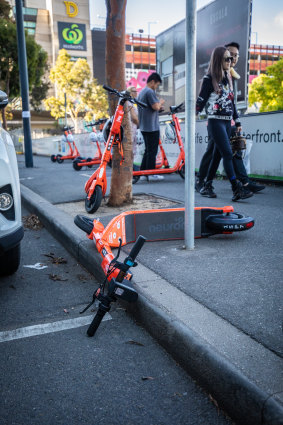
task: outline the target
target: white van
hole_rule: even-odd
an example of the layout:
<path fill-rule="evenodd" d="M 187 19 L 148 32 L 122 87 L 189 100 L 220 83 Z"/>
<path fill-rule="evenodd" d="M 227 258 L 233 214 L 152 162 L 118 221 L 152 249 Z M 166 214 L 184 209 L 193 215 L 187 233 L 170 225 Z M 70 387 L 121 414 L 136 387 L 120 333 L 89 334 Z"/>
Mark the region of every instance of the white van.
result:
<path fill-rule="evenodd" d="M 8 275 L 13 273 L 18 269 L 20 262 L 20 243 L 24 234 L 21 218 L 21 206 L 20 189 L 18 168 L 15 150 L 13 142 L 9 134 L 2 128 L 0 123 L 0 276 Z M 0 90 L 0 109 L 4 108 L 8 103 L 7 94 Z"/>

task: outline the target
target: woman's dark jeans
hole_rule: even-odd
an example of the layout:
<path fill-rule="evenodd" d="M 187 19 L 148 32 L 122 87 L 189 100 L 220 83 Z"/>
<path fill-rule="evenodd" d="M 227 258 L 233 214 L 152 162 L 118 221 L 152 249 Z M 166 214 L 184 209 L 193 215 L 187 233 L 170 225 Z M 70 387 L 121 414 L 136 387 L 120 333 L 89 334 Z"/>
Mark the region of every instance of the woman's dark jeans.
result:
<path fill-rule="evenodd" d="M 209 167 L 207 177 L 207 181 L 213 180 L 216 174 L 219 164 L 222 156 L 223 159 L 223 164 L 227 177 L 231 180 L 235 179 L 235 173 L 233 165 L 233 156 L 230 144 L 231 125 L 231 121 L 218 119 L 208 119 L 208 132 L 209 136 L 214 142 L 214 147 L 212 160 Z"/>
<path fill-rule="evenodd" d="M 214 147 L 214 140 L 208 135 L 208 142 L 206 150 L 201 160 L 198 173 L 198 177 L 200 181 L 204 181 L 206 178 L 211 160 L 212 160 Z M 249 183 L 249 178 L 247 173 L 245 167 L 243 160 L 243 155 L 242 151 L 237 151 L 233 156 L 233 164 L 236 175 L 236 178 L 244 184 Z M 219 163 L 220 163 L 221 158 L 220 156 Z M 215 177 L 213 175 L 213 180 Z"/>

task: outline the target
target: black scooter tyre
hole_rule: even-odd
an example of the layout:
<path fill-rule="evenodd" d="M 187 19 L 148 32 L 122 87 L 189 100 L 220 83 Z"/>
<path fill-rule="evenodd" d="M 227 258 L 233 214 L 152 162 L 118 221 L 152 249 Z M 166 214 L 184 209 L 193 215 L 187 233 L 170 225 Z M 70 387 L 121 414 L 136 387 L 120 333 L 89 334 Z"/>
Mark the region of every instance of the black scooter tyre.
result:
<path fill-rule="evenodd" d="M 132 184 L 135 184 L 139 181 L 140 177 L 141 176 L 133 176 L 132 180 Z"/>
<path fill-rule="evenodd" d="M 63 163 L 62 155 L 58 154 L 60 155 L 57 155 L 57 161 L 59 164 Z"/>
<path fill-rule="evenodd" d="M 181 168 L 181 169 L 178 170 L 178 172 L 183 180 L 184 178 L 185 180 L 185 166 L 184 164 Z"/>
<path fill-rule="evenodd" d="M 96 186 L 94 191 L 90 199 L 86 198 L 85 201 L 85 206 L 86 212 L 91 213 L 93 213 L 97 211 L 101 203 L 102 199 L 102 190 L 101 186 Z"/>
<path fill-rule="evenodd" d="M 74 222 L 78 228 L 79 227 L 82 230 L 89 235 L 90 234 L 91 234 L 93 227 L 93 220 L 88 217 L 82 215 L 78 215 L 74 218 Z"/>
<path fill-rule="evenodd" d="M 51 155 L 51 157 L 50 158 L 52 162 L 56 162 L 56 155 Z"/>
<path fill-rule="evenodd" d="M 254 220 L 252 217 L 246 216 L 242 214 L 234 212 L 230 212 L 232 213 L 209 215 L 206 219 L 206 223 L 207 227 L 219 232 L 231 232 L 248 230 L 254 226 Z"/>
<path fill-rule="evenodd" d="M 78 165 L 79 164 L 81 160 L 79 159 L 75 159 L 72 163 L 74 170 L 79 171 L 80 171 L 82 166 Z"/>
<path fill-rule="evenodd" d="M 87 158 L 86 162 L 91 162 L 92 160 L 92 158 Z M 86 166 L 89 168 L 92 168 L 92 164 Z"/>

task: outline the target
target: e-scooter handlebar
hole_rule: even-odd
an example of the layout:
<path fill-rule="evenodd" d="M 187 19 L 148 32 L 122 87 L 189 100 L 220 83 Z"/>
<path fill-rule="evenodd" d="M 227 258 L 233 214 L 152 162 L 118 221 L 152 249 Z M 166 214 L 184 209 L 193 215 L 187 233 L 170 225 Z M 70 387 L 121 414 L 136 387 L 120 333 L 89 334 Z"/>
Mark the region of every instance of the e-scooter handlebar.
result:
<path fill-rule="evenodd" d="M 146 238 L 141 235 L 139 235 L 139 236 L 132 248 L 129 254 L 129 255 L 124 261 L 125 264 L 129 265 L 130 268 L 132 266 L 139 252 L 143 246 L 146 240 Z M 127 260 L 129 263 L 131 262 L 132 264 L 127 264 Z"/>
<path fill-rule="evenodd" d="M 84 127 L 92 127 L 106 122 L 107 120 L 107 118 L 102 118 L 104 119 L 99 119 L 92 123 L 84 125 L 86 126 Z"/>
<path fill-rule="evenodd" d="M 119 92 L 118 90 L 108 87 L 110 86 L 103 85 L 103 88 L 113 94 L 121 98 L 123 98 L 127 100 L 132 103 L 136 103 L 139 106 L 145 108 L 147 108 L 147 105 L 144 103 L 139 101 L 135 98 L 131 97 L 129 93 L 126 91 Z"/>
<path fill-rule="evenodd" d="M 141 107 L 143 108 L 147 108 L 148 107 L 147 104 L 144 103 L 139 101 L 135 98 L 134 97 L 134 102 L 132 103 L 135 103 Z"/>

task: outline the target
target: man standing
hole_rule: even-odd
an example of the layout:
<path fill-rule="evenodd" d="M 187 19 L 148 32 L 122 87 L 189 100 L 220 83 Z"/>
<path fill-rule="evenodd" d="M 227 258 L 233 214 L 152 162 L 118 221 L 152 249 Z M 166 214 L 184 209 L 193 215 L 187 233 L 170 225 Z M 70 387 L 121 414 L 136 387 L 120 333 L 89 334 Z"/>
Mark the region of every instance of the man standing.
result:
<path fill-rule="evenodd" d="M 148 108 L 139 108 L 138 112 L 139 116 L 139 127 L 143 136 L 145 144 L 145 150 L 141 165 L 140 170 L 147 170 L 155 169 L 155 165 L 158 148 L 160 134 L 159 119 L 158 113 L 163 110 L 164 99 L 157 99 L 156 90 L 162 81 L 160 75 L 157 73 L 153 73 L 148 77 L 146 86 L 139 92 L 138 100 L 148 105 Z M 150 179 L 159 180 L 163 179 L 163 176 L 157 175 L 147 177 Z"/>

